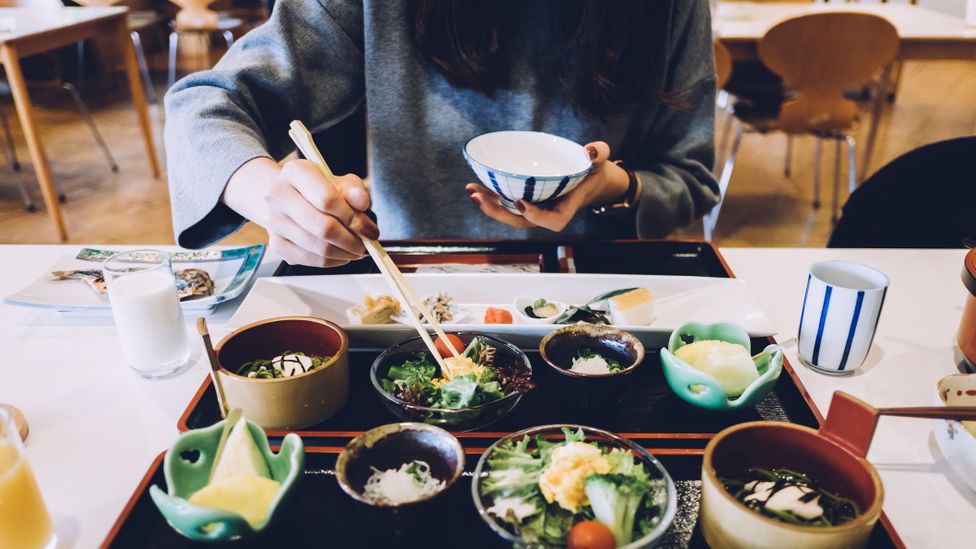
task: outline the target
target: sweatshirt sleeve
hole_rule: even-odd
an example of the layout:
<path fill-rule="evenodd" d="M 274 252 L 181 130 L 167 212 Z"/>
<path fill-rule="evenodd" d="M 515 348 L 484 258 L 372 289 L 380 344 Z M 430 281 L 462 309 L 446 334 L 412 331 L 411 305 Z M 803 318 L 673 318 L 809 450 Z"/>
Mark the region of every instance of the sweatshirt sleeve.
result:
<path fill-rule="evenodd" d="M 281 158 L 294 148 L 287 134 L 290 121 L 300 118 L 311 130 L 331 126 L 355 111 L 364 100 L 363 16 L 361 3 L 354 0 L 278 0 L 270 21 L 241 37 L 213 69 L 192 74 L 176 83 L 165 97 L 166 118 L 165 141 L 174 230 L 178 244 L 189 249 L 208 246 L 236 231 L 246 220 L 219 201 L 229 179 L 245 163 L 257 157 Z"/>
<path fill-rule="evenodd" d="M 704 215 L 719 201 L 718 185 L 711 172 L 715 153 L 714 141 L 715 77 L 709 8 L 705 0 L 674 3 L 688 7 L 683 17 L 675 17 L 679 24 L 674 28 L 666 89 L 669 95 L 675 95 L 674 104 L 662 104 L 642 145 L 639 157 L 632 164 L 642 182 L 643 190 L 637 207 L 636 226 L 640 238 L 662 237 Z"/>

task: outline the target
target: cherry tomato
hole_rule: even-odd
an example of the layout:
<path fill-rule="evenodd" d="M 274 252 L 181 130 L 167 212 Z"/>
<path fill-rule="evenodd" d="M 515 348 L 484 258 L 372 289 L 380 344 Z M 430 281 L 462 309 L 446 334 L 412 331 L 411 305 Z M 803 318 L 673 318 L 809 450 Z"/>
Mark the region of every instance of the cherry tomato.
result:
<path fill-rule="evenodd" d="M 567 549 L 614 549 L 617 545 L 613 534 L 609 528 L 603 524 L 597 521 L 582 521 L 573 526 L 568 535 L 567 540 Z"/>
<path fill-rule="evenodd" d="M 437 350 L 442 358 L 447 358 L 453 356 L 447 344 L 439 336 L 434 342 Z M 451 334 L 445 334 L 448 341 L 457 351 L 458 353 L 462 353 L 465 348 L 463 341 L 458 336 Z"/>

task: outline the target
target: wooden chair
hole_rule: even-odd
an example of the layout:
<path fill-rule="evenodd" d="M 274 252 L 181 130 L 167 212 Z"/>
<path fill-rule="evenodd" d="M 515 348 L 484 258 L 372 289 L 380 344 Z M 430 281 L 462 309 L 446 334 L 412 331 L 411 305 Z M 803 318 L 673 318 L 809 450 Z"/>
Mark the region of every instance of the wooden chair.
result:
<path fill-rule="evenodd" d="M 832 218 L 835 222 L 838 214 L 842 141 L 848 144 L 849 188 L 852 193 L 856 186 L 856 142 L 851 134 L 858 120 L 858 105 L 845 97 L 845 90 L 869 81 L 895 59 L 899 45 L 899 37 L 894 26 L 884 18 L 869 14 L 857 13 L 826 12 L 806 15 L 782 21 L 770 29 L 760 41 L 758 51 L 761 62 L 781 78 L 795 92 L 774 110 L 735 107 L 733 112 L 740 122 L 719 181 L 721 195 L 724 200 L 734 168 L 736 154 L 745 131 L 758 132 L 782 131 L 790 135 L 808 134 L 816 137 L 816 161 L 814 167 L 814 208 L 820 207 L 820 168 L 822 139 L 830 139 L 836 142 Z M 704 219 L 709 231 L 714 230 L 721 208 L 721 201 Z"/>
<path fill-rule="evenodd" d="M 138 10 L 140 11 L 130 11 L 127 15 L 127 21 L 130 32 L 130 37 L 135 48 L 137 61 L 143 81 L 147 100 L 151 104 L 158 103 L 152 82 L 142 43 L 142 38 L 140 33 L 164 21 L 166 16 L 156 11 Z M 117 4 L 122 0 L 71 0 L 82 7 L 94 7 L 111 6 Z M 79 83 L 84 74 L 85 60 L 85 42 L 78 42 L 78 77 Z"/>
<path fill-rule="evenodd" d="M 44 52 L 32 56 L 31 60 L 47 60 L 46 64 L 50 69 L 50 77 L 42 80 L 34 80 L 28 83 L 32 89 L 40 91 L 61 90 L 68 93 L 83 120 L 89 128 L 93 138 L 105 157 L 111 171 L 118 172 L 119 168 L 75 85 L 65 80 L 61 74 L 61 67 L 56 58 L 49 53 Z M 5 152 L 9 166 L 14 172 L 18 172 L 16 178 L 27 211 L 34 211 L 36 208 L 19 174 L 21 166 L 16 156 L 13 139 L 5 113 L 0 108 L 0 122 L 6 143 Z M 0 81 L 0 97 L 10 97 L 12 93 L 4 77 Z M 55 179 L 55 185 L 59 201 L 66 202 L 66 196 L 60 187 L 59 182 Z"/>
<path fill-rule="evenodd" d="M 168 86 L 172 87 L 176 78 L 177 57 L 179 52 L 179 42 L 181 35 L 195 36 L 199 38 L 208 59 L 208 64 L 212 64 L 210 42 L 212 35 L 217 34 L 222 35 L 228 50 L 234 43 L 234 31 L 244 26 L 244 20 L 240 18 L 223 16 L 209 7 L 217 0 L 169 0 L 181 8 L 173 24 L 169 39 Z"/>

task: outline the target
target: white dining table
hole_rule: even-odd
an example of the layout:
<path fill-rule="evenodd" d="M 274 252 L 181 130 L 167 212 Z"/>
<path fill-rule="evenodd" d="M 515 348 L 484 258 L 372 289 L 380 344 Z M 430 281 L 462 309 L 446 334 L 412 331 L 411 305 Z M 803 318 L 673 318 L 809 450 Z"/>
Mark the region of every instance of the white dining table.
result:
<path fill-rule="evenodd" d="M 149 383 L 135 376 L 124 365 L 110 318 L 65 318 L 52 311 L 0 305 L 0 402 L 15 404 L 25 413 L 31 428 L 26 451 L 54 520 L 61 547 L 95 548 L 101 543 L 154 458 L 177 438 L 177 419 L 209 370 L 196 337 L 193 352 L 194 367 L 177 378 Z M 807 268 L 814 262 L 826 259 L 854 260 L 877 267 L 889 275 L 891 284 L 875 343 L 864 365 L 848 378 L 824 376 L 799 365 L 794 346 L 786 354 L 821 412 L 825 412 L 833 391 L 845 390 L 875 406 L 932 405 L 937 379 L 956 371 L 954 338 L 966 292 L 960 280 L 964 250 L 928 250 L 730 249 L 721 250 L 735 274 L 747 282 L 783 341 L 796 333 Z M 976 535 L 976 496 L 952 472 L 934 443 L 931 420 L 882 418 L 868 457 L 882 477 L 886 493 L 884 508 L 907 547 L 971 547 Z M 0 295 L 11 294 L 39 276 L 62 254 L 76 252 L 79 246 L 0 245 L 5 268 L 0 280 Z M 216 338 L 224 335 L 224 327 L 240 300 L 223 305 L 208 321 Z M 268 277 L 278 262 L 269 253 L 259 274 Z"/>

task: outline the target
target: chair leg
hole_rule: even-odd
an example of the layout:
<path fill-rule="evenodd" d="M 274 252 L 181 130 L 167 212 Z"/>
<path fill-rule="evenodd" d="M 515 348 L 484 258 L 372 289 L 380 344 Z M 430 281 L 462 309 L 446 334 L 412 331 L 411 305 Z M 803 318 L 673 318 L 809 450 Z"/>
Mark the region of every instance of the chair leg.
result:
<path fill-rule="evenodd" d="M 834 138 L 835 143 L 834 160 L 834 177 L 832 199 L 832 209 L 831 218 L 832 224 L 836 224 L 838 219 L 839 203 L 839 193 L 841 173 L 842 153 L 842 146 L 840 138 Z"/>
<path fill-rule="evenodd" d="M 856 141 L 852 135 L 845 136 L 848 146 L 848 162 L 849 160 L 848 173 L 849 193 L 853 193 L 856 189 L 857 184 L 856 159 Z"/>
<path fill-rule="evenodd" d="M 157 101 L 156 97 L 144 52 L 141 42 L 141 37 L 137 31 L 130 31 L 130 37 L 135 50 L 137 62 L 141 73 L 148 103 L 155 105 Z"/>
<path fill-rule="evenodd" d="M 69 83 L 64 83 L 63 87 L 72 97 L 79 111 L 89 128 L 98 145 L 101 149 L 113 172 L 118 172 L 118 167 L 114 160 L 108 147 L 104 141 L 93 120 L 88 110 L 74 86 Z"/>
<path fill-rule="evenodd" d="M 9 163 L 12 170 L 20 172 L 21 166 L 16 156 L 16 152 L 13 138 L 5 111 L 0 107 L 0 124 L 2 127 L 4 133 L 5 145 L 5 151 Z"/>
<path fill-rule="evenodd" d="M 175 30 L 170 32 L 169 39 L 168 77 L 168 88 L 173 86 L 175 82 L 178 50 L 179 35 Z"/>
<path fill-rule="evenodd" d="M 3 127 L 5 142 L 5 153 L 9 167 L 14 172 L 14 176 L 26 210 L 30 212 L 36 211 L 36 207 L 30 195 L 27 190 L 22 173 L 20 171 L 20 165 L 17 160 L 13 140 L 6 115 L 3 109 L 0 107 L 0 123 Z"/>
<path fill-rule="evenodd" d="M 703 218 L 704 237 L 706 241 L 711 241 L 727 191 L 733 171 L 736 157 L 744 131 L 744 126 L 739 124 L 728 156 L 722 169 L 721 176 L 719 180 L 719 191 L 720 199 L 718 204 L 707 214 Z"/>
<path fill-rule="evenodd" d="M 722 166 L 726 157 L 726 148 L 728 144 L 730 134 L 735 116 L 730 112 L 726 112 L 720 140 L 716 149 L 716 160 L 714 168 L 714 174 L 717 178 L 721 176 L 721 171 L 718 166 Z"/>
<path fill-rule="evenodd" d="M 225 41 L 226 46 L 228 50 L 233 46 L 235 40 L 233 34 L 231 30 L 225 30 L 222 34 Z"/>
<path fill-rule="evenodd" d="M 787 140 L 785 157 L 784 176 L 791 179 L 792 173 L 792 161 L 794 141 L 794 137 L 791 133 L 787 135 Z"/>
<path fill-rule="evenodd" d="M 79 87 L 83 85 L 85 69 L 85 40 L 77 42 L 76 51 L 77 58 L 76 60 L 77 68 L 76 81 Z"/>
<path fill-rule="evenodd" d="M 814 196 L 812 206 L 815 209 L 819 209 L 821 205 L 820 194 L 821 185 L 820 185 L 822 150 L 822 138 L 816 135 L 815 142 L 815 148 L 813 172 L 814 181 L 813 186 Z"/>
<path fill-rule="evenodd" d="M 213 65 L 213 60 L 211 44 L 211 36 L 206 33 L 199 33 L 198 36 L 200 37 L 205 54 L 205 65 L 204 69 L 210 69 Z"/>

